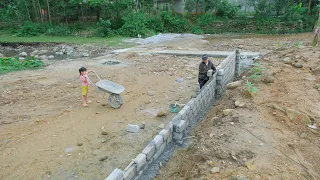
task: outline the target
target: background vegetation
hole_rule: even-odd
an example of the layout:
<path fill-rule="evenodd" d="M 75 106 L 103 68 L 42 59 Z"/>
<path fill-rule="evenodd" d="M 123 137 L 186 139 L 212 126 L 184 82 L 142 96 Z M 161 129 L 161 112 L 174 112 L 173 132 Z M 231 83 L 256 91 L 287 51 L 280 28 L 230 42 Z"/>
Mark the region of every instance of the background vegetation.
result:
<path fill-rule="evenodd" d="M 2 0 L 0 3 L 0 28 L 1 32 L 7 31 L 16 36 L 37 36 L 41 35 L 58 36 L 104 37 L 117 36 L 124 36 L 137 37 L 138 35 L 147 36 L 157 33 L 165 33 L 169 32 L 176 33 L 193 33 L 197 34 L 208 33 L 222 33 L 226 32 L 245 33 L 290 33 L 312 31 L 315 22 L 318 16 L 318 0 L 244 0 L 243 6 L 236 6 L 229 1 L 225 0 L 186 0 L 185 5 L 185 10 L 182 14 L 175 11 L 175 0 L 146 0 L 142 1 L 136 0 Z"/>
<path fill-rule="evenodd" d="M 2 74 L 13 71 L 29 69 L 37 69 L 43 67 L 44 65 L 43 61 L 33 58 L 35 57 L 30 56 L 21 61 L 18 57 L 0 58 L 0 74 Z"/>

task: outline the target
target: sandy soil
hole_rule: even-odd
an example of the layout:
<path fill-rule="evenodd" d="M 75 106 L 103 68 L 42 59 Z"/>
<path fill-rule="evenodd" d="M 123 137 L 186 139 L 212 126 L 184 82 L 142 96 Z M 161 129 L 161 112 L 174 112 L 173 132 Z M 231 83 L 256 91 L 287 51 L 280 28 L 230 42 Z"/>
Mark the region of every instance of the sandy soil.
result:
<path fill-rule="evenodd" d="M 135 157 L 159 130 L 159 125 L 164 124 L 172 118 L 173 113 L 161 118 L 155 116 L 161 110 L 168 111 L 168 105 L 175 102 L 185 103 L 194 95 L 197 88 L 197 68 L 200 58 L 188 57 L 160 56 L 141 55 L 124 53 L 89 59 L 83 58 L 72 60 L 56 61 L 43 69 L 35 71 L 22 71 L 0 76 L 1 91 L 0 106 L 0 179 L 103 179 L 116 167 L 123 168 Z M 313 54 L 310 45 L 311 33 L 288 36 L 208 36 L 204 40 L 199 37 L 185 37 L 154 44 L 139 45 L 138 47 L 151 49 L 229 50 L 237 48 L 253 51 L 270 52 L 261 62 L 265 72 L 269 72 L 275 79 L 275 83 L 265 84 L 261 81 L 257 82 L 259 93 L 253 98 L 247 98 L 245 86 L 227 93 L 223 100 L 214 108 L 205 121 L 201 122 L 191 135 L 189 148 L 180 150 L 162 170 L 156 179 L 227 179 L 237 175 L 252 179 L 304 179 L 313 176 L 319 179 L 319 142 L 318 131 L 310 132 L 303 123 L 290 121 L 287 116 L 279 110 L 272 108 L 274 104 L 292 108 L 302 112 L 317 120 L 320 116 L 319 91 L 313 88 L 319 81 L 319 76 L 312 72 L 319 63 L 320 52 Z M 123 85 L 127 90 L 122 94 L 125 104 L 119 109 L 114 109 L 106 104 L 106 94 L 101 93 L 91 86 L 89 98 L 94 102 L 87 108 L 80 107 L 80 84 L 77 70 L 82 65 L 99 72 L 104 78 Z M 221 111 L 226 108 L 234 108 L 234 100 L 246 101 L 246 108 L 237 108 L 234 116 L 222 117 Z M 130 134 L 125 131 L 128 123 L 139 125 L 144 122 L 147 128 L 136 134 Z M 297 69 L 281 61 L 287 56 L 305 66 L 301 69 Z M 119 65 L 109 66 L 103 65 L 104 61 L 121 61 Z M 212 166 L 220 167 L 220 173 L 210 174 Z M 254 161 L 248 167 L 243 164 L 250 160 Z M 304 47 L 299 49 L 297 45 L 302 40 Z M 177 82 L 177 78 L 184 78 L 182 83 Z M 102 131 L 106 131 L 108 135 L 102 135 Z M 237 159 L 230 157 L 231 152 Z"/>
<path fill-rule="evenodd" d="M 109 55 L 91 59 L 86 58 L 51 62 L 46 68 L 35 71 L 22 71 L 0 76 L 0 89 L 1 93 L 0 104 L 0 179 L 86 179 L 104 179 L 115 168 L 125 168 L 129 163 L 145 146 L 160 129 L 159 125 L 167 123 L 174 115 L 167 111 L 169 104 L 177 102 L 186 103 L 197 91 L 197 69 L 200 58 L 164 56 L 155 56 L 131 54 L 120 54 L 118 55 Z M 85 66 L 98 72 L 104 78 L 125 86 L 126 90 L 122 95 L 125 104 L 119 109 L 113 109 L 106 102 L 107 95 L 91 86 L 89 96 L 93 103 L 88 108 L 80 107 L 80 88 L 81 84 L 78 74 L 79 66 Z M 146 123 L 146 128 L 135 135 L 125 131 L 128 123 L 140 125 Z M 203 47 L 203 41 L 199 38 L 192 42 L 189 46 Z M 119 65 L 107 66 L 102 64 L 108 61 L 120 61 Z M 168 114 L 164 117 L 155 117 L 160 110 Z M 166 42 L 177 49 L 179 44 L 175 46 L 175 41 Z M 177 78 L 184 78 L 182 83 L 177 82 Z M 106 131 L 108 135 L 102 135 L 102 131 Z"/>
<path fill-rule="evenodd" d="M 273 180 L 302 179 L 320 179 L 320 143 L 319 139 L 320 131 L 320 90 L 318 86 L 320 82 L 319 59 L 320 54 L 319 49 L 315 54 L 310 46 L 311 33 L 291 36 L 277 37 L 261 37 L 246 39 L 234 39 L 223 42 L 216 49 L 228 49 L 232 47 L 240 47 L 247 50 L 253 50 L 272 51 L 259 61 L 265 76 L 253 84 L 260 90 L 253 97 L 249 95 L 246 83 L 234 90 L 228 90 L 223 98 L 211 111 L 203 121 L 197 125 L 190 135 L 189 146 L 178 151 L 168 163 L 164 165 L 155 179 L 202 179 L 219 180 L 230 179 L 234 180 L 259 179 Z M 318 129 L 314 130 L 306 127 L 305 116 L 310 119 L 309 123 L 318 125 Z M 223 115 L 224 109 L 234 109 L 234 114 L 227 116 Z M 244 102 L 246 107 L 240 108 L 235 106 L 235 101 Z M 303 68 L 294 67 L 295 63 L 303 64 Z M 302 46 L 298 47 L 298 42 L 304 42 Z M 249 72 L 243 75 L 248 76 Z"/>

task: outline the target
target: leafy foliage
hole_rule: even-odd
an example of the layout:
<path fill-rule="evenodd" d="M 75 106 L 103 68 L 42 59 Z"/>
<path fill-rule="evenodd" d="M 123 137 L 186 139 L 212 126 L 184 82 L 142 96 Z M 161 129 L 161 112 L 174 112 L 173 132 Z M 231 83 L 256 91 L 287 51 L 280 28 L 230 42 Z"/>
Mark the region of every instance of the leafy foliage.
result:
<path fill-rule="evenodd" d="M 51 26 L 51 27 L 47 29 L 46 33 L 47 35 L 58 36 L 68 36 L 72 34 L 72 31 L 68 26 L 64 25 L 61 25 L 57 26 Z"/>
<path fill-rule="evenodd" d="M 98 28 L 97 29 L 98 36 L 106 37 L 110 35 L 111 35 L 112 31 L 111 26 L 111 22 L 108 20 L 104 20 L 101 18 L 100 18 L 97 24 Z"/>
<path fill-rule="evenodd" d="M 143 13 L 131 13 L 133 14 L 129 14 L 123 18 L 124 22 L 124 24 L 120 29 L 119 31 L 121 35 L 125 35 L 132 37 L 136 37 L 139 35 L 144 36 L 150 31 L 147 27 L 147 19 Z"/>
<path fill-rule="evenodd" d="M 235 17 L 236 14 L 238 10 L 238 7 L 235 6 L 229 3 L 228 0 L 223 0 L 219 3 L 218 4 L 217 8 L 216 13 L 218 16 L 231 18 Z"/>
<path fill-rule="evenodd" d="M 284 33 L 309 32 L 313 30 L 314 21 L 317 19 L 320 1 L 316 0 L 311 0 L 311 5 L 309 9 L 309 1 L 283 0 L 246 0 L 244 5 L 250 9 L 249 12 L 240 10 L 240 6 L 236 6 L 232 4 L 227 0 L 185 0 L 185 11 L 188 14 L 180 13 L 175 13 L 171 7 L 174 1 L 159 1 L 105 0 L 66 0 L 62 1 L 44 0 L 6 0 L 0 2 L 0 29 L 5 28 L 10 29 L 19 36 L 36 36 L 42 34 L 61 36 L 67 36 L 80 35 L 82 30 L 86 35 L 88 30 L 91 35 L 95 35 L 104 37 L 116 34 L 135 37 L 139 34 L 143 36 L 147 36 L 155 32 L 192 33 L 198 34 L 205 33 L 222 33 L 226 32 L 245 33 Z M 254 11 L 251 11 L 253 6 Z"/>
<path fill-rule="evenodd" d="M 248 91 L 249 92 L 251 96 L 253 96 L 258 92 L 258 88 L 251 83 L 252 82 L 247 81 L 246 83 Z"/>
<path fill-rule="evenodd" d="M 28 59 L 23 60 L 19 60 L 19 58 L 18 57 L 4 58 L 0 58 L 0 74 L 12 71 L 22 70 L 29 69 L 34 69 L 39 68 L 44 66 L 44 65 L 43 61 L 36 59 L 33 57 L 30 56 L 26 58 Z"/>
<path fill-rule="evenodd" d="M 17 36 L 37 36 L 37 35 L 45 33 L 46 29 L 44 24 L 30 22 L 28 21 L 26 22 L 25 22 L 23 26 L 21 26 L 19 30 L 17 32 Z"/>
<path fill-rule="evenodd" d="M 262 77 L 262 68 L 260 63 L 256 62 L 252 65 L 254 66 L 251 68 L 249 73 L 250 73 L 249 79 L 254 80 L 252 81 L 256 81 Z"/>

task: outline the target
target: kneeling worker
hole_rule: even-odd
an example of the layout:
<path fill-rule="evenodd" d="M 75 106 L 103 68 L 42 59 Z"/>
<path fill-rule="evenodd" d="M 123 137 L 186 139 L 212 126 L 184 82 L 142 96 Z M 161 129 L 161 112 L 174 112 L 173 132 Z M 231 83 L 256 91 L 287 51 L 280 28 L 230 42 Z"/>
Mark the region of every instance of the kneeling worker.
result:
<path fill-rule="evenodd" d="M 213 63 L 209 60 L 208 61 L 208 57 L 205 53 L 202 57 L 202 61 L 199 66 L 199 71 L 198 80 L 200 87 L 200 89 L 204 86 L 209 79 L 208 75 L 207 74 L 208 70 L 212 69 L 213 71 L 213 75 L 216 71 L 216 69 Z"/>

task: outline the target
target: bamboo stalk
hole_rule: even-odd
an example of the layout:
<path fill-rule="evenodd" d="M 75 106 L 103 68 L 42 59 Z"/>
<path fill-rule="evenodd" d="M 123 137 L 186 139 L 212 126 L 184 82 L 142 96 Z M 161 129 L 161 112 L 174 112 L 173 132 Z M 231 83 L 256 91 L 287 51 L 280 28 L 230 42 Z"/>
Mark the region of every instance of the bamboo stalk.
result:
<path fill-rule="evenodd" d="M 49 20 L 49 21 L 51 25 L 51 18 L 49 4 L 49 0 L 47 0 L 47 7 Z"/>

